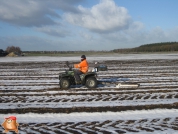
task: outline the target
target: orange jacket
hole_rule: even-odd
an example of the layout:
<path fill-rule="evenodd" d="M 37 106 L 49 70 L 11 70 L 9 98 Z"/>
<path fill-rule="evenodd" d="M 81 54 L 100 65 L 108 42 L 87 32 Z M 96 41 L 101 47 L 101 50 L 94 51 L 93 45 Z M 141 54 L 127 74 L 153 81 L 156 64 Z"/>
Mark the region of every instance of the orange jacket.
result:
<path fill-rule="evenodd" d="M 75 68 L 79 68 L 81 72 L 85 73 L 88 72 L 88 68 L 89 68 L 87 60 L 86 59 L 82 61 L 78 64 L 74 64 L 74 65 Z"/>

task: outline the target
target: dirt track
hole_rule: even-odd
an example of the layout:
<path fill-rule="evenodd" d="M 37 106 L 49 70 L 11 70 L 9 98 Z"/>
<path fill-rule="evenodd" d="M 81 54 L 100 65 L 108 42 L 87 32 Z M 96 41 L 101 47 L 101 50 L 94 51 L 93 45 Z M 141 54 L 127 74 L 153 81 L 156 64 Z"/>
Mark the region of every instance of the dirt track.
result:
<path fill-rule="evenodd" d="M 14 63 L 8 62 L 1 63 L 0 70 L 0 103 L 3 107 L 0 112 L 1 114 L 10 113 L 27 113 L 31 112 L 36 113 L 60 113 L 83 112 L 99 112 L 114 111 L 114 112 L 130 110 L 155 109 L 159 108 L 162 109 L 166 108 L 169 109 L 173 108 L 177 110 L 178 106 L 178 60 L 136 60 L 116 61 L 102 61 L 99 63 L 107 65 L 109 70 L 98 73 L 98 79 L 109 78 L 118 78 L 122 82 L 140 83 L 140 87 L 136 89 L 132 89 L 126 88 L 122 89 L 118 89 L 108 85 L 106 86 L 100 85 L 95 89 L 88 89 L 84 86 L 75 87 L 75 86 L 68 90 L 60 90 L 58 83 L 58 74 L 67 68 L 65 68 L 64 62 L 22 62 Z M 169 117 L 163 119 L 156 119 L 153 121 L 147 120 L 137 120 L 133 121 L 125 120 L 120 120 L 114 121 L 107 120 L 103 122 L 81 122 L 75 123 L 73 122 L 64 124 L 62 123 L 57 124 L 53 123 L 39 124 L 34 123 L 30 124 L 22 124 L 20 130 L 25 133 L 25 126 L 36 132 L 43 133 L 43 129 L 51 131 L 54 133 L 83 133 L 81 132 L 90 133 L 94 133 L 98 132 L 105 133 L 112 133 L 102 126 L 113 127 L 114 131 L 119 133 L 132 132 L 140 132 L 140 130 L 150 132 L 157 130 L 163 131 L 166 128 L 177 130 L 178 121 L 176 116 L 173 120 L 169 121 Z M 158 126 L 154 126 L 154 121 L 157 122 L 158 120 L 162 120 L 163 123 Z M 153 124 L 148 126 L 137 127 L 143 123 Z M 32 128 L 41 128 L 40 130 L 34 129 Z M 135 124 L 139 124 L 136 127 Z M 133 128 L 127 126 L 133 126 Z M 90 63 L 91 67 L 92 63 Z"/>

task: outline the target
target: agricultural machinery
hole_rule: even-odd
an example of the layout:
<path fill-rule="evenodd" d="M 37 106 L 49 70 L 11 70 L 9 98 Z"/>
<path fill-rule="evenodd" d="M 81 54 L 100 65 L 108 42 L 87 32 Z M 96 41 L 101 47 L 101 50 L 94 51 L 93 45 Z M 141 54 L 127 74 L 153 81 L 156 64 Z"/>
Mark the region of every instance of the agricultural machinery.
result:
<path fill-rule="evenodd" d="M 140 85 L 139 84 L 127 83 L 120 83 L 118 78 L 100 79 L 97 78 L 97 72 L 102 71 L 107 71 L 108 69 L 106 65 L 97 65 L 91 70 L 84 74 L 81 74 L 80 77 L 81 80 L 80 85 L 84 85 L 88 88 L 95 88 L 100 84 L 107 84 L 113 85 L 114 83 L 114 87 L 118 88 L 122 88 L 126 87 L 131 88 L 136 88 Z M 68 68 L 68 70 L 64 70 L 66 71 L 59 74 L 59 84 L 61 89 L 69 89 L 71 85 L 77 85 L 76 81 L 75 80 L 74 73 L 75 69 L 70 66 L 68 61 L 67 60 L 66 65 Z M 94 63 L 97 64 L 97 63 L 98 62 Z"/>

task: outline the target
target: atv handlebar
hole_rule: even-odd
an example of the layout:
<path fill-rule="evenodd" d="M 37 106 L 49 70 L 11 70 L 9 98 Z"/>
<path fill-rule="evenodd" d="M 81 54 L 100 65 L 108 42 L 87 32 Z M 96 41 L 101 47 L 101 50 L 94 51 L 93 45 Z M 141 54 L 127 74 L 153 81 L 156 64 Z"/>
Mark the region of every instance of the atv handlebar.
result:
<path fill-rule="evenodd" d="M 67 60 L 66 63 L 67 67 L 69 67 L 69 62 Z"/>
<path fill-rule="evenodd" d="M 66 61 L 66 65 L 69 69 L 69 71 L 72 71 L 72 66 L 70 66 L 68 61 Z"/>

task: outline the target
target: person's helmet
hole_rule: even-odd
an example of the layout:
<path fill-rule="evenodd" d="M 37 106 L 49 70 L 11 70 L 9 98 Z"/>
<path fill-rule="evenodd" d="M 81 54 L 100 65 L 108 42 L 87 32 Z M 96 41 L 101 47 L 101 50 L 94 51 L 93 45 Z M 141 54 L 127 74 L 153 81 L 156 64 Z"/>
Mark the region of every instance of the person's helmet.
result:
<path fill-rule="evenodd" d="M 82 54 L 81 59 L 86 59 L 86 57 L 87 56 L 83 55 Z"/>

